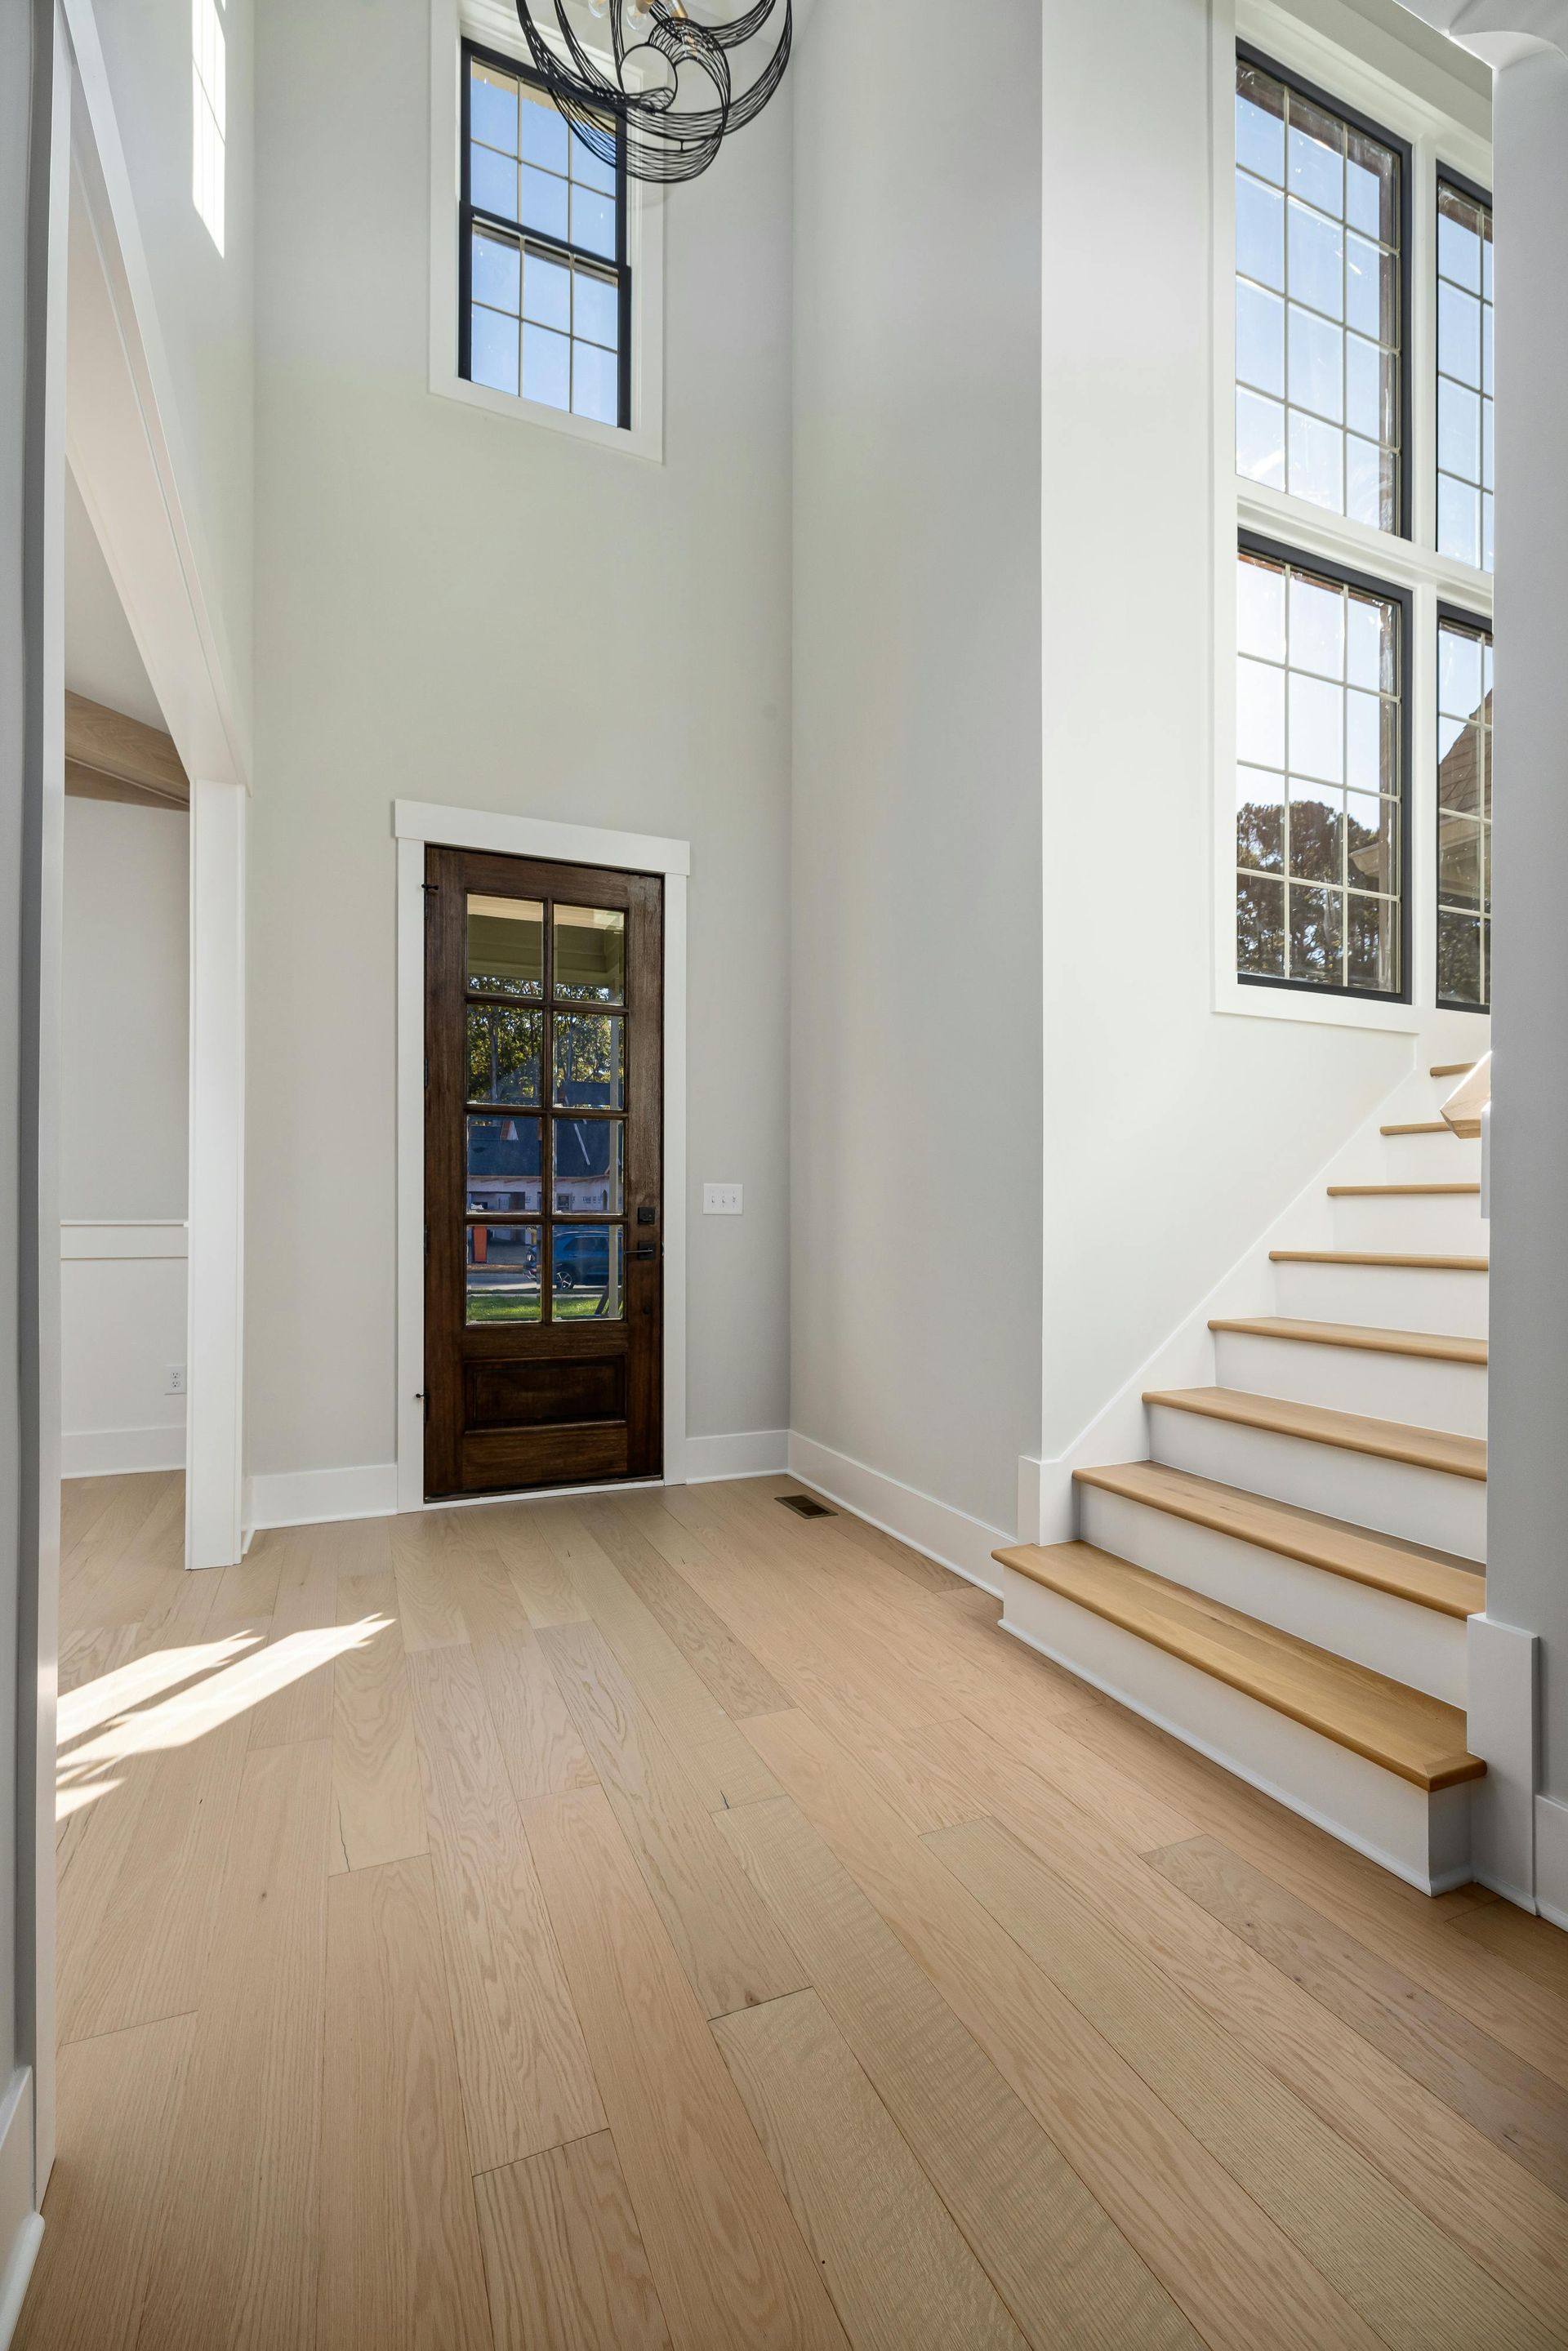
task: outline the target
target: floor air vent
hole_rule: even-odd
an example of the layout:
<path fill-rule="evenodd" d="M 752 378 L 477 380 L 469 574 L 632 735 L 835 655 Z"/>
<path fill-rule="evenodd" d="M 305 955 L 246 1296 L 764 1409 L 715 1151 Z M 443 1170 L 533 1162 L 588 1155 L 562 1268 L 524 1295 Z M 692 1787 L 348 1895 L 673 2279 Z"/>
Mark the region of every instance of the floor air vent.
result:
<path fill-rule="evenodd" d="M 810 1496 L 801 1493 L 774 1498 L 784 1507 L 804 1519 L 830 1518 L 838 1514 Z"/>

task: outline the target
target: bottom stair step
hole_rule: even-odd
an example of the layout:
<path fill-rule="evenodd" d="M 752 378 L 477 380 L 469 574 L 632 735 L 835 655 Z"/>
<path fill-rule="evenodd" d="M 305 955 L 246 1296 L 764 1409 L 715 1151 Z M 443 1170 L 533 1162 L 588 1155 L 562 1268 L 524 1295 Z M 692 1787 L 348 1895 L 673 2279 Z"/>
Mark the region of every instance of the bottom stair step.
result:
<path fill-rule="evenodd" d="M 1437 1892 L 1469 1879 L 1469 1784 L 1484 1775 L 1485 1764 L 1468 1751 L 1463 1712 L 1084 1542 L 1050 1546 L 1017 1546 L 995 1553 L 1006 1572 L 1003 1627 L 1427 1891 Z"/>

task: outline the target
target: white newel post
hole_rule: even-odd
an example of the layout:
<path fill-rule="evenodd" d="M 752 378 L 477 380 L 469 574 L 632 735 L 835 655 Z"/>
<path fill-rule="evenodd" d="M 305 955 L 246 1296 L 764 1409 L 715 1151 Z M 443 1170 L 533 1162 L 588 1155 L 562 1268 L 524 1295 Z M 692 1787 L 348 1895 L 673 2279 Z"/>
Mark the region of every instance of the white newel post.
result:
<path fill-rule="evenodd" d="M 1534 1853 L 1535 1789 L 1568 1802 L 1568 966 L 1560 893 L 1568 868 L 1568 55 L 1539 40 L 1499 59 L 1493 93 L 1497 224 L 1498 806 L 1493 895 L 1496 1115 L 1490 1158 L 1491 1326 L 1488 1614 L 1477 1635 L 1483 1668 L 1475 1696 L 1495 1699 L 1471 1724 L 1493 1786 L 1482 1816 L 1493 1834 L 1488 1873 L 1504 1892 L 1521 1885 L 1555 1913 L 1568 1898 L 1544 1851 Z M 1529 1751 L 1530 1673 L 1539 1653 L 1538 1755 Z M 1517 1652 L 1512 1671 L 1497 1672 L 1506 1644 Z"/>
<path fill-rule="evenodd" d="M 190 1105 L 188 1286 L 186 1565 L 193 1569 L 232 1564 L 242 1549 L 245 988 L 245 865 L 247 794 L 239 785 L 195 781 L 191 802 Z"/>

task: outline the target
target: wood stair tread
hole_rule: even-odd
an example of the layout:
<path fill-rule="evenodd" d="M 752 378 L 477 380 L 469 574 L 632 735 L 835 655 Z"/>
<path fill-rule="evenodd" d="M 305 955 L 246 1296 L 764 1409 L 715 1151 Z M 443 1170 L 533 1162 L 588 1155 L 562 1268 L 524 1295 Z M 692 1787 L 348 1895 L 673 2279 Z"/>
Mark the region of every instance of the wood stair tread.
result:
<path fill-rule="evenodd" d="M 1383 1136 L 1396 1136 L 1433 1134 L 1452 1134 L 1453 1130 L 1444 1119 L 1439 1120 L 1387 1123 L 1381 1126 L 1379 1132 Z"/>
<path fill-rule="evenodd" d="M 1075 1483 L 1092 1487 L 1451 1617 L 1465 1619 L 1485 1609 L 1485 1577 L 1469 1564 L 1443 1552 L 1404 1542 L 1344 1521 L 1151 1460 L 1078 1469 Z"/>
<path fill-rule="evenodd" d="M 1487 1340 L 1283 1317 L 1212 1318 L 1207 1326 L 1212 1332 L 1235 1333 L 1485 1367 L 1489 1362 Z"/>
<path fill-rule="evenodd" d="M 1460 1063 L 1436 1065 L 1430 1068 L 1429 1074 L 1433 1079 L 1466 1076 L 1477 1067 L 1477 1062 L 1472 1061 Z"/>
<path fill-rule="evenodd" d="M 1315 1263 L 1486 1273 L 1490 1270 L 1490 1259 L 1480 1256 L 1427 1253 L 1401 1253 L 1356 1251 L 1271 1249 L 1269 1256 L 1272 1263 Z"/>
<path fill-rule="evenodd" d="M 1466 1717 L 1455 1708 L 1361 1667 L 1085 1543 L 1071 1542 L 1049 1547 L 1016 1546 L 994 1553 L 999 1563 L 1429 1792 L 1483 1776 L 1486 1765 L 1466 1750 Z"/>
<path fill-rule="evenodd" d="M 1325 1187 L 1329 1197 L 1411 1197 L 1467 1196 L 1479 1197 L 1480 1187 L 1479 1181 L 1332 1185 Z"/>
<path fill-rule="evenodd" d="M 1293 1438 L 1327 1445 L 1434 1471 L 1485 1481 L 1487 1451 L 1485 1440 L 1236 1390 L 1211 1387 L 1144 1393 L 1145 1405 L 1166 1407 Z"/>

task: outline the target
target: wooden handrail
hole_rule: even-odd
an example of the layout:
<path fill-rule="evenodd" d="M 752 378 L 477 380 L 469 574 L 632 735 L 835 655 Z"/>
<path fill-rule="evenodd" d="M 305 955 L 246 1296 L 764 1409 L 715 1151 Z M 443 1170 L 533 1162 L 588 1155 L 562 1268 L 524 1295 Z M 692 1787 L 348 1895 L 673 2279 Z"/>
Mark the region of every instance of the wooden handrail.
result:
<path fill-rule="evenodd" d="M 1490 1051 L 1473 1066 L 1442 1106 L 1442 1118 L 1456 1135 L 1469 1139 L 1479 1138 L 1481 1133 L 1481 1113 L 1490 1102 Z"/>
<path fill-rule="evenodd" d="M 66 790 L 79 796 L 133 800 L 187 810 L 190 799 L 189 780 L 172 738 L 165 733 L 68 690 L 65 698 Z"/>

